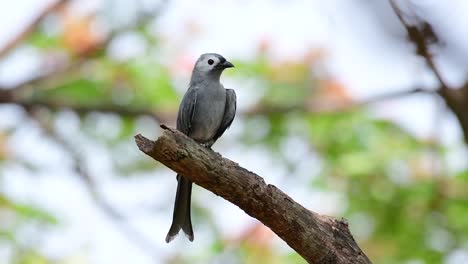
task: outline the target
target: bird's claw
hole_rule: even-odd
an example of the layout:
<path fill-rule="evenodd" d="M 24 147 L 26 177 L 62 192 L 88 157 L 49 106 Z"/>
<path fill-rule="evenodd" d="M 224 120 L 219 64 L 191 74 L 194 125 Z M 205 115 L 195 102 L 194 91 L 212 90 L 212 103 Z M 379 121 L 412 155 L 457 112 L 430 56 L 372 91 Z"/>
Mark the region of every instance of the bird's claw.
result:
<path fill-rule="evenodd" d="M 207 143 L 203 143 L 202 146 L 206 148 L 211 149 L 211 146 Z"/>

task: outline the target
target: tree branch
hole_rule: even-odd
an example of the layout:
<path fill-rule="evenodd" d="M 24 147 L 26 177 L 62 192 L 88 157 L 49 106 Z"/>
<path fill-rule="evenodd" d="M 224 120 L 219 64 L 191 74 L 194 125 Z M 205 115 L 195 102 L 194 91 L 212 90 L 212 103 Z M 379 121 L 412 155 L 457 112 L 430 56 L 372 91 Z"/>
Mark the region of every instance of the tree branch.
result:
<path fill-rule="evenodd" d="M 0 89 L 0 104 L 4 104 L 9 103 L 19 105 L 26 109 L 37 107 L 42 107 L 54 111 L 64 109 L 68 109 L 80 114 L 85 114 L 93 112 L 112 113 L 124 116 L 148 116 L 154 118 L 157 122 L 161 124 L 169 122 L 174 119 L 176 113 L 170 112 L 163 112 L 145 108 L 133 108 L 112 104 L 95 106 L 97 105 L 75 105 L 67 103 L 63 103 L 49 100 L 25 99 L 21 98 L 22 88 L 4 90 Z M 379 95 L 356 102 L 344 105 L 337 105 L 325 108 L 323 107 L 316 107 L 310 104 L 305 104 L 302 106 L 295 106 L 285 107 L 271 106 L 260 104 L 246 110 L 241 113 L 246 116 L 252 116 L 260 114 L 264 114 L 284 113 L 294 111 L 304 111 L 308 113 L 324 113 L 345 111 L 349 111 L 363 106 L 380 102 L 387 100 L 399 98 L 419 93 L 436 93 L 433 91 L 421 88 L 416 88 L 409 90 L 393 92 Z"/>
<path fill-rule="evenodd" d="M 49 6 L 45 8 L 42 12 L 27 25 L 24 30 L 10 40 L 7 44 L 0 48 L 0 58 L 7 54 L 16 47 L 33 32 L 39 23 L 48 15 L 52 12 L 60 7 L 70 0 L 57 0 Z"/>
<path fill-rule="evenodd" d="M 346 221 L 315 213 L 306 209 L 276 187 L 270 184 L 266 184 L 263 178 L 241 167 L 237 163 L 222 157 L 217 153 L 200 145 L 180 132 L 161 124 L 161 126 L 166 132 L 154 142 L 140 135 L 135 136 L 136 143 L 141 151 L 204 188 L 220 196 L 238 206 L 249 215 L 259 220 L 274 232 L 306 260 L 310 263 L 371 263 L 355 242 L 350 232 Z"/>
<path fill-rule="evenodd" d="M 418 55 L 422 56 L 425 60 L 427 64 L 438 80 L 441 85 L 441 89 L 448 89 L 449 87 L 444 80 L 440 72 L 436 66 L 431 53 L 429 49 L 428 45 L 432 43 L 436 43 L 440 40 L 437 37 L 430 24 L 424 21 L 420 21 L 421 25 L 421 30 L 415 25 L 411 25 L 404 19 L 403 14 L 401 10 L 397 5 L 394 0 L 390 0 L 391 6 L 395 13 L 407 32 L 409 40 L 416 45 Z"/>
<path fill-rule="evenodd" d="M 18 105 L 27 110 L 33 108 L 45 108 L 54 111 L 68 109 L 80 114 L 85 114 L 94 112 L 109 113 L 114 113 L 123 116 L 129 116 L 133 117 L 138 116 L 149 116 L 159 123 L 167 122 L 174 119 L 174 114 L 169 112 L 168 113 L 155 111 L 148 109 L 133 108 L 114 104 L 102 105 L 84 105 L 64 103 L 50 100 L 24 99 L 17 95 L 17 89 L 9 90 L 4 90 L 0 89 L 0 104 L 13 104 Z"/>
<path fill-rule="evenodd" d="M 72 71 L 80 68 L 92 57 L 94 53 L 81 56 L 68 63 L 66 63 L 59 68 L 40 74 L 13 87 L 0 87 L 0 90 L 4 89 L 27 90 L 32 87 L 39 86 L 44 83 L 48 83 L 59 77 L 66 75 Z M 132 22 L 122 27 L 114 28 L 96 48 L 98 50 L 104 50 L 120 33 L 144 26 L 154 19 L 160 16 L 160 15 L 168 5 L 168 0 L 163 0 L 156 6 L 142 11 L 138 17 Z M 33 22 L 26 27 L 27 28 L 3 47 L 0 47 L 0 58 L 8 53 L 28 37 L 36 29 L 38 25 L 46 16 L 65 5 L 70 1 L 68 0 L 57 0 L 57 1 L 44 10 Z"/>
<path fill-rule="evenodd" d="M 247 116 L 252 116 L 260 114 L 268 114 L 285 113 L 293 111 L 303 111 L 307 113 L 325 113 L 342 112 L 354 110 L 361 107 L 381 102 L 388 100 L 400 98 L 417 94 L 426 94 L 437 93 L 434 91 L 418 87 L 413 89 L 393 92 L 385 93 L 364 99 L 360 101 L 355 101 L 348 103 L 338 105 L 322 104 L 322 106 L 318 106 L 314 104 L 308 103 L 304 103 L 303 105 L 295 106 L 297 105 L 289 106 L 270 106 L 263 104 L 258 104 L 242 113 Z"/>
<path fill-rule="evenodd" d="M 443 99 L 449 108 L 450 108 L 457 118 L 463 133 L 465 142 L 468 144 L 468 113 L 467 109 L 468 101 L 468 82 L 458 89 L 454 89 L 447 84 L 435 63 L 428 45 L 439 42 L 439 40 L 429 23 L 418 17 L 417 18 L 420 25 L 411 25 L 405 20 L 403 12 L 393 0 L 389 0 L 392 8 L 407 32 L 409 40 L 415 45 L 417 54 L 424 58 L 427 64 L 439 82 L 440 86 L 437 92 Z"/>

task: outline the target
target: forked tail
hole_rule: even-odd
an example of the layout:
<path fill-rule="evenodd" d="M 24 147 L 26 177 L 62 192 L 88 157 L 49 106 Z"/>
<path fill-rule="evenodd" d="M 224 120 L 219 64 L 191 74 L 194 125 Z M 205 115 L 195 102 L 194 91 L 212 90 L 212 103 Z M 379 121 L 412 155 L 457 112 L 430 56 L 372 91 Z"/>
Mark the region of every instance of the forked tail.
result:
<path fill-rule="evenodd" d="M 194 237 L 191 221 L 191 200 L 192 182 L 189 180 L 177 174 L 178 183 L 174 207 L 173 218 L 172 224 L 168 233 L 165 240 L 168 243 L 172 241 L 179 232 L 182 229 L 190 241 L 193 241 Z"/>

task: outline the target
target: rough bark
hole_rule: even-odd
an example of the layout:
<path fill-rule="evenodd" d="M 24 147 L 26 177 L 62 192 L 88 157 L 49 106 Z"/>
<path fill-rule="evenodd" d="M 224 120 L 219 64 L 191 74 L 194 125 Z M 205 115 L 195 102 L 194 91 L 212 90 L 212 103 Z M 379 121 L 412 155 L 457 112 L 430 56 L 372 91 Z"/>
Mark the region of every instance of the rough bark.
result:
<path fill-rule="evenodd" d="M 236 163 L 223 157 L 217 153 L 200 145 L 180 132 L 162 125 L 165 131 L 156 141 L 152 141 L 140 135 L 135 136 L 136 143 L 141 151 L 204 188 L 220 196 L 241 208 L 249 215 L 257 219 L 267 226 L 289 245 L 309 263 L 371 263 L 355 242 L 344 219 L 339 220 L 331 217 L 315 213 L 303 207 L 286 194 L 273 185 L 265 183 L 262 177 L 241 167 Z"/>
<path fill-rule="evenodd" d="M 468 144 L 468 81 L 464 86 L 458 89 L 439 89 L 439 93 L 444 100 L 448 107 L 450 108 L 457 118 L 463 133 L 464 139 L 466 144 Z"/>

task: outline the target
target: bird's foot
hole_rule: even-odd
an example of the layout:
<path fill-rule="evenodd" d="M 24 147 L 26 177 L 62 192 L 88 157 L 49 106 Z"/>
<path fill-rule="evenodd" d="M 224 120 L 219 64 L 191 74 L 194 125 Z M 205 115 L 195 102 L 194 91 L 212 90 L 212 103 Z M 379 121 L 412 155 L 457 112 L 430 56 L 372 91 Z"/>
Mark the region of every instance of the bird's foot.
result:
<path fill-rule="evenodd" d="M 212 143 L 211 145 L 208 141 L 208 143 L 202 143 L 201 145 L 206 148 L 211 149 L 211 147 Z"/>

